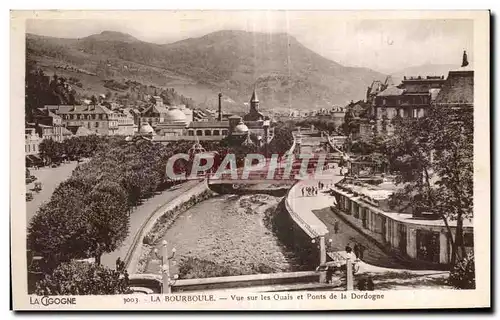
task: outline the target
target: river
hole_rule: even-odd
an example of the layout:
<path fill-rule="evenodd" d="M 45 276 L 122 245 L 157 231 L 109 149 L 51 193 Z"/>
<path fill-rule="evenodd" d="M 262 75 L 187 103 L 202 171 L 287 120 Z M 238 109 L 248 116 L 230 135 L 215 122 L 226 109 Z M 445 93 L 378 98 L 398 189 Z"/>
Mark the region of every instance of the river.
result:
<path fill-rule="evenodd" d="M 268 218 L 270 214 L 274 214 L 276 207 L 282 198 L 263 194 L 251 195 L 219 195 L 199 203 L 180 215 L 167 231 L 162 239 L 167 240 L 170 248 L 175 247 L 177 266 L 184 270 L 181 274 L 182 278 L 209 276 L 263 273 L 289 271 L 293 270 L 297 263 L 294 254 L 286 249 L 272 232 Z M 159 260 L 154 258 L 151 253 L 146 268 L 145 273 L 159 273 Z M 191 260 L 188 267 L 183 268 L 187 260 Z M 186 272 L 186 268 L 194 270 Z M 160 249 L 160 244 L 156 247 Z"/>

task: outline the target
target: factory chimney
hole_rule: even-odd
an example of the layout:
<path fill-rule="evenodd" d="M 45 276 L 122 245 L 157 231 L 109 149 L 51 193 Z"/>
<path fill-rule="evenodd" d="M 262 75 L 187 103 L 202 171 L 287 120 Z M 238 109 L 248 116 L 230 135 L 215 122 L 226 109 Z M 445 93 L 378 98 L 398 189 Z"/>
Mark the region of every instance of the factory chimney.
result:
<path fill-rule="evenodd" d="M 222 93 L 219 93 L 218 96 L 218 121 L 222 121 Z"/>

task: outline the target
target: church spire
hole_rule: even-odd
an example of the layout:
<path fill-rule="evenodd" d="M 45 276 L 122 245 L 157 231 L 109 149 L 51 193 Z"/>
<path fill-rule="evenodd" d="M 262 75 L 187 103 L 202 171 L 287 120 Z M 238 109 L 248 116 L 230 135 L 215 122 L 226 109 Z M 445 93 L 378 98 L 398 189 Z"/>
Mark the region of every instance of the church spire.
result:
<path fill-rule="evenodd" d="M 254 88 L 250 102 L 250 111 L 258 111 L 259 109 L 259 102 L 256 91 L 255 86 Z"/>
<path fill-rule="evenodd" d="M 465 50 L 464 49 L 463 55 L 463 59 L 461 67 L 465 67 L 469 65 L 467 54 Z"/>
<path fill-rule="evenodd" d="M 255 86 L 254 88 L 250 102 L 253 103 L 257 102 L 257 103 L 259 102 L 256 91 Z"/>

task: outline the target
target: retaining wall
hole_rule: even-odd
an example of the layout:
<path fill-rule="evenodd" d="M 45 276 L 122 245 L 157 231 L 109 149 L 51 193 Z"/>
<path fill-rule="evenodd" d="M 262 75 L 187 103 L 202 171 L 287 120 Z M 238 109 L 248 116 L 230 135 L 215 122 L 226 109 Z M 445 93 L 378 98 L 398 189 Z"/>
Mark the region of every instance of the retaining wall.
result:
<path fill-rule="evenodd" d="M 192 196 L 197 196 L 209 190 L 209 188 L 206 180 L 203 180 L 195 186 L 178 197 L 160 207 L 159 209 L 155 210 L 143 225 L 140 230 L 136 235 L 132 244 L 124 260 L 128 273 L 132 274 L 136 273 L 136 269 L 141 255 L 142 249 L 143 239 L 152 229 L 159 218 L 167 212 L 184 203 L 190 200 Z M 173 219 L 183 212 L 179 211 L 174 214 Z"/>

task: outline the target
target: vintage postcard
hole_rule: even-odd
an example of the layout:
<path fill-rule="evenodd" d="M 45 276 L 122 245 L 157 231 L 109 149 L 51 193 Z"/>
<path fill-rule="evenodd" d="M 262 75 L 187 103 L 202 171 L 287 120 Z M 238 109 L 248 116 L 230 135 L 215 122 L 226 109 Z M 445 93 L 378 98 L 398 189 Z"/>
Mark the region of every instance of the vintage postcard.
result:
<path fill-rule="evenodd" d="M 324 310 L 484 308 L 491 307 L 490 248 L 489 58 L 490 18 L 489 11 L 56 11 L 11 11 L 11 252 L 13 305 L 15 310 Z"/>

